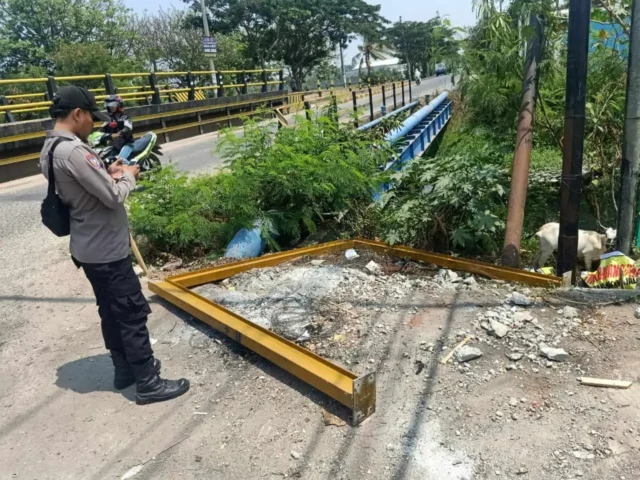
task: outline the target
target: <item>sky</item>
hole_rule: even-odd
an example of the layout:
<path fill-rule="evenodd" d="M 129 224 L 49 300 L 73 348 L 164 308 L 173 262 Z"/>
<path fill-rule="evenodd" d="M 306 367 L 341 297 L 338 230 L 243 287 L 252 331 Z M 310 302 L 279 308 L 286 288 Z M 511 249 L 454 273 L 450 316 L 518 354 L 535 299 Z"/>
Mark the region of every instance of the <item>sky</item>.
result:
<path fill-rule="evenodd" d="M 405 21 L 427 21 L 438 13 L 449 18 L 454 26 L 462 27 L 474 25 L 476 16 L 472 10 L 472 0 L 366 0 L 368 4 L 380 4 L 382 16 L 395 23 L 401 15 Z M 145 9 L 152 13 L 160 8 L 167 9 L 171 7 L 185 8 L 186 4 L 179 0 L 123 0 L 126 4 L 136 12 L 142 13 Z M 347 50 L 345 54 L 345 61 L 347 62 L 358 52 L 354 42 Z"/>

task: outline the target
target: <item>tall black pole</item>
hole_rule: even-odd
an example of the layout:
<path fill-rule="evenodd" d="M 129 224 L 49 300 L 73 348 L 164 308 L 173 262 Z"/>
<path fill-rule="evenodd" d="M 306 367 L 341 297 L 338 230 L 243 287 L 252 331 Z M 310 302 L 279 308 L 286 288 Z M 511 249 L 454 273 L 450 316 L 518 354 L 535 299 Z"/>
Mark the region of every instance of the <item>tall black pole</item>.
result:
<path fill-rule="evenodd" d="M 584 137 L 588 55 L 590 31 L 591 0 L 570 0 L 569 9 L 566 96 L 563 157 L 562 180 L 560 194 L 561 207 L 557 273 L 562 276 L 569 271 L 572 276 L 572 284 L 576 281 L 579 209 L 581 196 Z"/>
<path fill-rule="evenodd" d="M 633 229 L 636 216 L 638 179 L 640 156 L 640 0 L 634 0 L 632 7 L 632 20 L 630 36 L 625 119 L 621 171 L 621 191 L 619 215 L 617 238 L 617 249 L 626 254 L 630 253 L 634 234 Z"/>

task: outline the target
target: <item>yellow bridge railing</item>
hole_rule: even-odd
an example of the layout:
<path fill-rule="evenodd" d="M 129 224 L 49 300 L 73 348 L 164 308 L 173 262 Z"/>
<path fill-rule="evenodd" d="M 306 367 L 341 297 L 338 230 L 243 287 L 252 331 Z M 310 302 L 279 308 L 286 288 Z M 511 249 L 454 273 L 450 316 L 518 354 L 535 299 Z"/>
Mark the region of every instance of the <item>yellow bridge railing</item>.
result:
<path fill-rule="evenodd" d="M 58 88 L 58 83 L 83 85 L 96 95 L 96 100 L 100 101 L 112 94 L 117 94 L 127 103 L 139 102 L 147 104 L 158 104 L 163 102 L 201 100 L 208 96 L 225 97 L 225 89 L 237 89 L 239 94 L 248 94 L 250 89 L 260 88 L 261 92 L 267 92 L 274 86 L 283 92 L 285 84 L 283 69 L 246 69 L 242 70 L 139 72 L 111 73 L 71 76 L 56 76 L 33 78 L 0 79 L 0 121 L 12 122 L 16 121 L 16 115 L 47 111 Z M 331 95 L 360 90 L 368 85 L 349 83 L 342 87 L 335 87 L 332 80 L 325 88 Z M 308 100 L 313 95 L 317 95 L 318 99 L 323 96 L 323 89 L 319 81 L 316 90 L 303 92 Z M 44 84 L 46 92 L 33 92 L 33 85 Z M 204 77 L 203 85 L 197 86 L 199 77 Z M 20 93 L 20 89 L 31 90 Z M 96 86 L 103 82 L 102 88 Z"/>
<path fill-rule="evenodd" d="M 32 78 L 0 79 L 0 115 L 4 116 L 5 121 L 14 122 L 16 114 L 46 111 L 60 84 L 74 84 L 87 87 L 95 94 L 98 101 L 105 99 L 108 95 L 119 94 L 125 102 L 142 102 L 157 104 L 167 101 L 182 101 L 186 94 L 187 101 L 204 98 L 203 92 L 212 91 L 214 96 L 225 97 L 225 89 L 238 88 L 241 94 L 248 94 L 250 88 L 260 87 L 262 92 L 267 92 L 273 85 L 277 85 L 279 90 L 284 90 L 284 72 L 280 69 L 247 69 L 241 70 L 191 71 L 137 72 L 111 73 L 71 76 L 55 76 Z M 43 83 L 46 91 L 37 93 L 32 90 Z M 159 82 L 160 77 L 165 80 L 175 78 L 175 83 L 163 84 Z M 204 85 L 198 86 L 200 76 L 205 76 Z M 101 88 L 96 88 L 96 83 L 105 85 Z"/>

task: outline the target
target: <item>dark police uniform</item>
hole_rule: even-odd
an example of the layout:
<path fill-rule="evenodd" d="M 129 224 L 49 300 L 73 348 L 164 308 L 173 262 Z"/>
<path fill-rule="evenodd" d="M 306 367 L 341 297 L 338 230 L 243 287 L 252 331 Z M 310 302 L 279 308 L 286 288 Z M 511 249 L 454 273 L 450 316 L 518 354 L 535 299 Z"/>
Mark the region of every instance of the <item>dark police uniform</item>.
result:
<path fill-rule="evenodd" d="M 114 368 L 114 389 L 121 389 L 136 383 L 136 403 L 142 405 L 169 400 L 185 394 L 191 386 L 187 379 L 167 380 L 160 377 L 160 361 L 154 358 L 146 325 L 150 308 L 142 292 L 140 283 L 133 269 L 129 251 L 129 227 L 124 202 L 136 184 L 134 174 L 125 171 L 119 180 L 113 179 L 96 153 L 70 132 L 62 130 L 48 131 L 40 159 L 43 174 L 48 178 L 51 157 L 53 178 L 58 196 L 52 202 L 46 203 L 55 192 L 49 191 L 42 205 L 43 211 L 43 221 L 54 233 L 70 231 L 70 249 L 74 263 L 83 269 L 93 288 L 97 303 L 106 348 L 110 350 Z M 97 107 L 93 94 L 81 87 L 67 86 L 59 89 L 52 100 L 51 115 L 64 127 L 66 118 L 77 109 L 91 113 L 94 120 L 109 120 Z M 54 230 L 49 224 L 55 217 L 57 223 Z M 69 219 L 60 220 L 60 215 L 65 215 L 68 209 Z M 64 213 L 56 204 L 65 205 Z"/>
<path fill-rule="evenodd" d="M 93 288 L 97 303 L 106 349 L 124 353 L 128 362 L 133 365 L 140 365 L 150 360 L 153 354 L 146 325 L 150 308 L 142 292 L 140 283 L 133 269 L 130 253 L 128 217 L 124 205 L 125 200 L 136 185 L 135 176 L 126 172 L 118 182 L 111 177 L 98 155 L 78 138 L 67 131 L 48 131 L 40 159 L 42 173 L 48 178 L 48 152 L 59 138 L 53 154 L 55 183 L 57 192 L 70 211 L 70 251 L 75 264 L 83 269 Z"/>

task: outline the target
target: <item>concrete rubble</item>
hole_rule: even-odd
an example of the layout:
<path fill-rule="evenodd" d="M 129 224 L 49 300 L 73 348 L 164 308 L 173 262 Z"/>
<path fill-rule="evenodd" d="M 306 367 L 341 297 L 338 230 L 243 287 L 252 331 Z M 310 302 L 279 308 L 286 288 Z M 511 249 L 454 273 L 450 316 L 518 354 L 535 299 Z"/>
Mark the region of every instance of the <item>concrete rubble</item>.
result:
<path fill-rule="evenodd" d="M 490 326 L 488 330 L 493 335 L 499 338 L 503 338 L 507 335 L 509 331 L 509 327 L 500 322 L 496 320 L 492 319 L 490 322 Z"/>
<path fill-rule="evenodd" d="M 475 347 L 465 346 L 457 350 L 454 356 L 456 360 L 461 363 L 466 362 L 480 358 L 483 354 L 481 350 Z"/>
<path fill-rule="evenodd" d="M 438 389 L 443 388 L 441 401 L 427 403 L 427 409 L 437 412 L 438 423 L 446 422 L 454 439 L 476 442 L 487 436 L 521 438 L 518 428 L 535 431 L 538 439 L 546 438 L 549 421 L 561 418 L 561 425 L 571 425 L 572 439 L 579 439 L 581 422 L 569 420 L 589 413 L 575 401 L 576 378 L 590 372 L 589 367 L 579 363 L 587 351 L 593 352 L 592 343 L 575 349 L 576 337 L 604 341 L 593 314 L 566 304 L 551 307 L 543 301 L 545 291 L 516 287 L 506 282 L 490 281 L 447 269 L 416 270 L 416 264 L 363 253 L 349 259 L 342 254 L 320 259 L 303 259 L 280 266 L 245 272 L 225 281 L 195 288 L 197 292 L 359 374 L 375 370 L 379 376 L 380 414 L 390 403 L 414 394 L 421 398 L 428 398 L 420 386 L 410 393 L 401 386 L 413 378 L 429 382 L 434 371 Z M 603 439 L 594 450 L 586 450 L 581 442 L 549 441 L 557 451 L 541 464 L 521 459 L 513 465 L 505 466 L 504 458 L 479 456 L 472 462 L 452 458 L 451 467 L 466 466 L 465 475 L 448 476 L 438 461 L 435 478 L 475 478 L 482 479 L 505 478 L 539 478 L 542 470 L 550 478 L 576 478 L 579 465 L 613 455 Z M 462 306 L 453 315 L 454 328 L 447 324 L 449 317 L 434 316 L 439 308 L 448 310 L 459 294 Z M 317 414 L 324 427 L 344 425 L 343 421 L 325 411 Z M 403 462 L 403 446 L 394 444 L 386 450 L 394 462 Z M 404 335 L 399 352 L 387 354 L 386 347 Z M 384 390 L 402 388 L 399 398 L 385 399 Z M 290 460 L 308 462 L 306 454 L 297 454 L 298 450 L 291 450 Z M 448 446 L 456 443 L 446 436 L 441 438 Z M 457 347 L 448 362 L 443 364 L 445 356 Z M 471 401 L 476 396 L 483 398 L 481 404 Z M 566 406 L 569 401 L 577 404 L 572 410 Z M 471 476 L 469 468 L 475 468 L 476 476 Z M 431 336 L 423 337 L 425 331 L 431 331 Z M 458 347 L 469 336 L 467 343 Z"/>
<path fill-rule="evenodd" d="M 168 272 L 173 272 L 183 267 L 183 261 L 180 259 L 176 259 L 165 264 L 162 268 L 163 271 Z"/>
<path fill-rule="evenodd" d="M 525 295 L 521 293 L 517 292 L 513 292 L 509 298 L 509 303 L 513 305 L 522 306 L 529 306 L 533 304 L 532 300 L 530 299 Z"/>
<path fill-rule="evenodd" d="M 540 354 L 546 358 L 553 361 L 562 362 L 568 360 L 569 357 L 567 353 L 564 349 L 550 347 L 542 343 L 539 348 L 540 348 Z"/>

